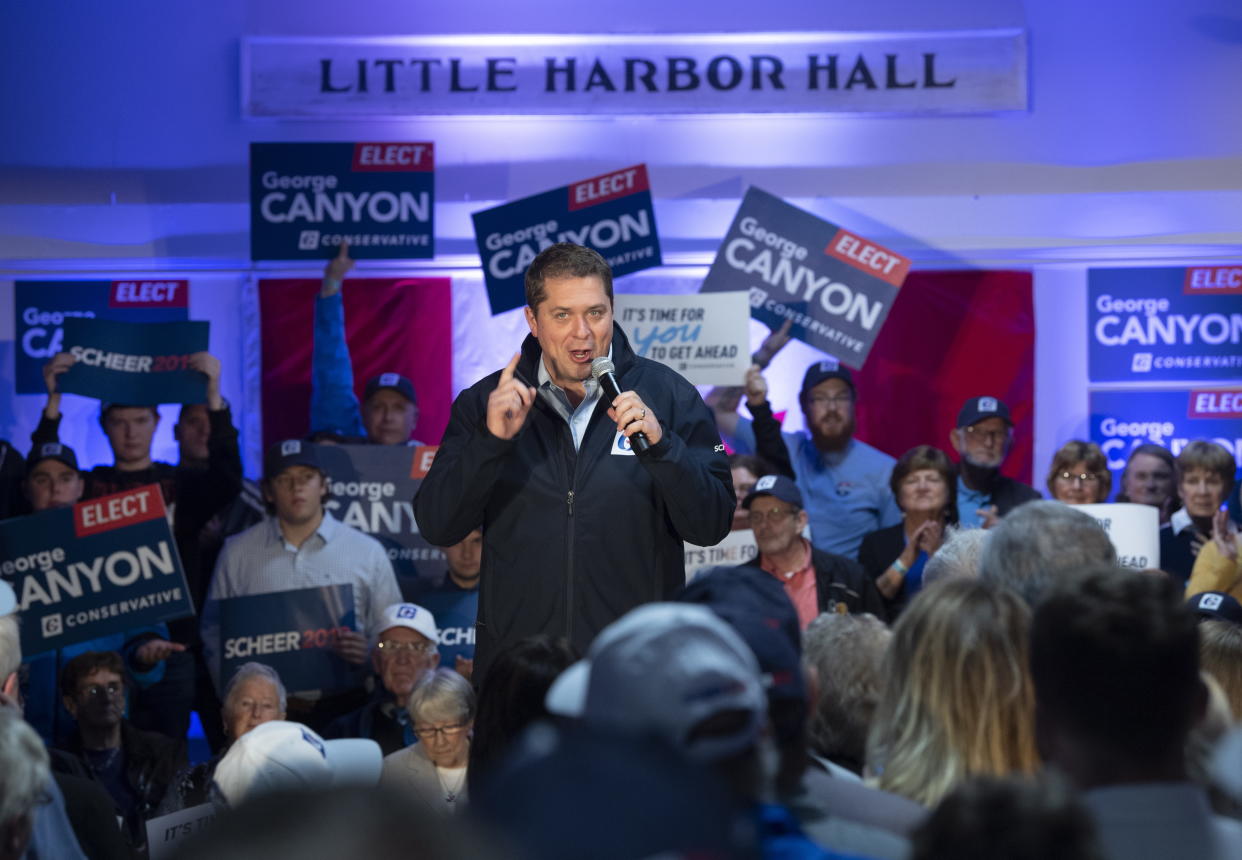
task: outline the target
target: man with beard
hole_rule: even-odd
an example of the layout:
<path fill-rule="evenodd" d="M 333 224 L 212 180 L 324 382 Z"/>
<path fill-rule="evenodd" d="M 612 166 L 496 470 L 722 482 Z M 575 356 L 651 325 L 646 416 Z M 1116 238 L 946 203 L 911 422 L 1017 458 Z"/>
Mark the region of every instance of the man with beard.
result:
<path fill-rule="evenodd" d="M 959 522 L 962 528 L 978 527 L 990 528 L 1003 516 L 1020 504 L 1041 498 L 1039 492 L 1027 485 L 1001 474 L 1000 468 L 1011 447 L 1013 426 L 1008 407 L 997 398 L 988 395 L 968 399 L 959 412 L 955 429 L 950 432 L 951 445 L 960 457 L 957 494 Z"/>
<path fill-rule="evenodd" d="M 898 523 L 901 518 L 888 482 L 895 459 L 854 437 L 856 391 L 850 371 L 833 358 L 813 363 L 805 373 L 799 398 L 807 431 L 781 434 L 767 399 L 767 387 L 757 369 L 752 367 L 746 382 L 748 408 L 754 417 L 753 432 L 757 452 L 778 470 L 794 476 L 806 502 L 805 508 L 815 549 L 855 559 L 864 534 Z"/>

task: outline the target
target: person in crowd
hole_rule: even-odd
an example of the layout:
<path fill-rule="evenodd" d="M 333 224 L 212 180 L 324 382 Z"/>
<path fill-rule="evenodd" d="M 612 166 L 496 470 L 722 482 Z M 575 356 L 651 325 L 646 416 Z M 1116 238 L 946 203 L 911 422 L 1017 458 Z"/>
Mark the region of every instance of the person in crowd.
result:
<path fill-rule="evenodd" d="M 116 651 L 122 654 L 129 678 L 138 690 L 146 689 L 161 680 L 164 674 L 166 658 L 185 647 L 169 641 L 168 627 L 161 623 L 103 636 L 26 657 L 22 690 L 25 718 L 49 745 L 64 745 L 76 730 L 61 700 L 59 681 L 64 666 L 77 655 L 90 651 Z M 31 512 L 37 513 L 71 506 L 81 500 L 85 484 L 74 449 L 56 442 L 48 442 L 36 447 L 28 458 L 24 490 Z"/>
<path fill-rule="evenodd" d="M 424 677 L 439 665 L 440 657 L 436 646 L 438 629 L 435 617 L 424 607 L 410 603 L 398 603 L 389 606 L 383 611 L 373 633 L 372 664 L 379 682 L 367 703 L 333 721 L 323 733 L 326 738 L 364 737 L 376 741 L 385 755 L 399 751 L 416 742 L 415 726 L 406 708 L 407 699 Z"/>
<path fill-rule="evenodd" d="M 203 612 L 202 638 L 209 668 L 218 673 L 222 648 L 219 601 L 229 598 L 343 584 L 352 587 L 356 623 L 361 630 L 371 630 L 386 608 L 401 601 L 391 561 L 377 540 L 337 521 L 324 507 L 329 482 L 314 445 L 297 440 L 286 440 L 270 446 L 264 461 L 264 492 L 273 516 L 227 541 L 217 564 Z M 359 705 L 364 697 L 360 689 L 341 691 L 294 691 L 287 702 L 290 714 L 318 728 Z M 359 667 L 367 661 L 366 635 L 350 630 L 339 633 L 338 652 L 348 662 Z"/>
<path fill-rule="evenodd" d="M 1196 557 L 1204 544 L 1211 540 L 1214 518 L 1221 510 L 1232 489 L 1236 467 L 1233 456 L 1221 445 L 1205 440 L 1194 440 L 1184 447 L 1174 463 L 1178 491 L 1184 505 L 1172 514 L 1168 523 L 1160 527 L 1160 567 L 1184 585 L 1188 582 Z"/>
<path fill-rule="evenodd" d="M 1094 564 L 1116 565 L 1116 553 L 1109 536 L 1095 519 L 1066 505 L 1048 500 L 1027 503 L 1002 520 L 989 536 L 981 558 L 980 580 L 1014 590 L 1032 607 L 1048 587 L 1059 580 L 1075 576 L 1084 567 Z"/>
<path fill-rule="evenodd" d="M 655 603 L 638 607 L 604 629 L 591 645 L 586 658 L 570 667 L 548 690 L 548 709 L 555 714 L 579 719 L 587 730 L 629 738 L 646 737 L 666 745 L 670 751 L 714 772 L 741 804 L 749 808 L 768 856 L 821 856 L 787 806 L 761 803 L 765 788 L 761 746 L 769 709 L 755 653 L 728 622 L 703 605 Z M 807 853 L 782 855 L 775 852 L 777 845 Z M 796 683 L 792 678 L 773 679 L 784 687 Z M 751 580 L 772 585 L 750 570 Z M 725 568 L 734 577 L 748 572 Z"/>
<path fill-rule="evenodd" d="M 474 738 L 470 746 L 468 770 L 468 788 L 472 796 L 479 795 L 479 788 L 513 746 L 525 728 L 549 716 L 545 703 L 546 693 L 556 677 L 579 657 L 565 638 L 538 635 L 521 640 L 499 655 L 478 691 Z"/>
<path fill-rule="evenodd" d="M 1111 474 L 1108 469 L 1106 457 L 1096 443 L 1080 440 L 1070 440 L 1055 453 L 1046 481 L 1051 498 L 1070 505 L 1102 503 L 1106 501 L 1111 490 Z"/>
<path fill-rule="evenodd" d="M 77 722 L 77 732 L 54 765 L 61 771 L 95 779 L 107 790 L 115 805 L 118 817 L 124 821 L 132 844 L 141 850 L 146 841 L 144 821 L 157 811 L 178 770 L 186 765 L 186 745 L 184 740 L 175 741 L 161 734 L 137 729 L 125 717 L 125 670 L 121 657 L 114 652 L 88 652 L 75 657 L 65 667 L 60 681 L 64 705 Z"/>
<path fill-rule="evenodd" d="M 50 779 L 48 755 L 37 735 L 14 709 L 0 707 L 0 772 L 5 776 L 0 781 L 0 860 L 19 860 L 24 857 L 32 836 L 36 808 L 43 801 L 44 791 Z"/>
<path fill-rule="evenodd" d="M 761 476 L 774 473 L 772 469 L 761 458 L 751 455 L 734 453 L 728 458 L 737 505 L 734 512 L 731 530 L 736 531 L 750 528 L 749 512 L 743 502 L 753 489 L 755 483 Z"/>
<path fill-rule="evenodd" d="M 1242 823 L 1213 816 L 1204 790 L 1188 780 L 1185 748 L 1188 734 L 1204 713 L 1207 695 L 1199 670 L 1199 632 L 1194 614 L 1182 601 L 1181 588 L 1172 579 L 1096 565 L 1058 583 L 1035 608 L 1030 639 L 1030 665 L 1035 688 L 1037 731 L 1041 756 L 1047 765 L 1064 773 L 1081 791 L 1096 826 L 1105 858 L 1221 858 L 1242 856 Z"/>
<path fill-rule="evenodd" d="M 923 584 L 925 588 L 939 581 L 956 578 L 978 578 L 980 574 L 981 562 L 984 550 L 992 531 L 979 528 L 964 528 L 960 526 L 950 526 L 945 529 L 945 535 L 939 549 L 926 563 L 923 574 Z"/>
<path fill-rule="evenodd" d="M 440 632 L 439 648 L 441 662 L 455 670 L 469 680 L 473 669 L 475 625 L 477 619 L 479 587 L 482 562 L 483 535 L 481 529 L 475 529 L 457 544 L 442 548 L 446 563 L 446 570 L 443 578 L 437 583 L 425 585 L 416 592 L 416 601 L 430 611 L 437 620 Z"/>
<path fill-rule="evenodd" d="M 370 788 L 377 785 L 380 777 L 383 757 L 378 745 L 370 739 L 324 739 L 302 723 L 272 719 L 256 727 L 234 741 L 217 766 L 212 783 L 212 800 L 230 811 L 246 805 L 262 797 L 284 792 L 302 792 L 338 789 Z"/>
<path fill-rule="evenodd" d="M 1187 595 L 1191 596 L 1209 591 L 1226 593 L 1236 599 L 1242 599 L 1242 558 L 1239 553 L 1237 531 L 1226 511 L 1217 511 L 1212 518 L 1211 541 L 1205 541 L 1195 558 L 1187 588 Z"/>
<path fill-rule="evenodd" d="M 349 256 L 348 243 L 342 242 L 337 256 L 329 261 L 315 305 L 310 428 L 312 433 L 330 433 L 345 439 L 383 445 L 422 445 L 411 437 L 417 424 L 419 412 L 414 385 L 407 377 L 395 372 L 382 373 L 369 379 L 365 387 L 361 408 L 354 391 L 354 376 L 349 346 L 347 342 L 342 291 L 343 279 L 355 263 Z"/>
<path fill-rule="evenodd" d="M 751 381 L 763 391 L 757 402 L 761 408 L 766 402 L 766 384 L 762 375 L 776 355 L 791 339 L 792 320 L 786 320 L 779 329 L 770 330 L 752 357 L 752 362 L 742 385 L 713 387 L 703 398 L 714 414 L 719 433 L 733 453 L 752 456 L 756 449 L 753 427 L 749 420 L 739 415 L 738 410 L 743 398 L 751 388 Z M 756 477 L 773 472 L 773 468 L 765 467 L 753 473 Z M 748 397 L 748 409 L 752 405 Z"/>
<path fill-rule="evenodd" d="M 963 526 L 990 528 L 1001 518 L 1020 505 L 1040 498 L 1039 492 L 1027 485 L 1001 474 L 1000 469 L 1011 448 L 1013 439 L 1013 423 L 1009 407 L 997 398 L 989 396 L 978 396 L 967 400 L 959 411 L 955 427 L 950 433 L 950 442 L 960 459 L 956 489 L 957 519 Z"/>
<path fill-rule="evenodd" d="M 188 366 L 206 378 L 206 403 L 183 408 L 176 430 L 183 460 L 177 465 L 152 460 L 151 446 L 160 418 L 158 407 L 101 403 L 100 424 L 113 453 L 114 465 L 100 465 L 85 474 L 84 499 L 91 499 L 148 484 L 159 484 L 169 516 L 193 606 L 202 607 L 207 591 L 213 550 L 204 554 L 202 540 L 208 523 L 232 504 L 242 489 L 242 468 L 238 438 L 229 407 L 220 390 L 221 366 L 219 360 L 207 351 L 191 354 Z M 133 705 L 134 724 L 176 738 L 185 737 L 199 682 L 197 673 L 203 666 L 197 619 L 192 617 L 169 622 L 170 640 L 183 647 L 168 654 L 162 679 L 140 690 Z M 76 362 L 73 355 L 61 352 L 43 368 L 48 395 L 39 423 L 31 438 L 35 448 L 59 440 L 61 394 L 57 389 L 57 379 Z"/>
<path fill-rule="evenodd" d="M 1167 522 L 1177 504 L 1175 480 L 1175 462 L 1172 454 L 1166 447 L 1152 443 L 1144 443 L 1135 447 L 1130 453 L 1120 479 L 1121 488 L 1114 500 L 1119 503 L 1133 503 L 1150 505 L 1159 508 L 1161 525 Z"/>
<path fill-rule="evenodd" d="M 817 681 L 817 696 L 808 729 L 810 749 L 834 776 L 861 778 L 865 761 L 867 735 L 878 703 L 883 659 L 891 640 L 891 631 L 883 622 L 870 615 L 845 615 L 826 613 L 817 618 L 806 631 L 804 660 Z"/>
<path fill-rule="evenodd" d="M 808 703 L 814 694 L 802 657 L 802 641 L 795 609 L 779 584 L 756 570 L 742 566 L 711 568 L 686 586 L 677 601 L 706 606 L 732 627 L 753 651 L 766 686 L 768 733 L 776 756 L 765 769 L 765 795 L 771 794 L 794 814 L 810 839 L 841 853 L 877 857 L 905 854 L 904 842 L 892 839 L 901 826 L 902 799 L 884 795 L 853 780 L 839 780 L 822 771 L 810 754 L 807 744 Z M 910 803 L 912 818 L 922 812 Z M 865 807 L 864 820 L 858 820 L 860 806 Z"/>
<path fill-rule="evenodd" d="M 62 858 L 66 860 L 83 860 L 84 856 L 78 842 L 90 849 L 92 857 L 121 859 L 128 856 L 128 848 L 120 837 L 109 798 L 87 780 L 53 774 L 39 782 L 40 801 L 30 811 L 28 844 L 34 857 Z M 22 703 L 19 687 L 19 672 L 22 662 L 22 653 L 16 595 L 7 581 L 0 577 L 0 714 L 8 718 L 22 718 Z M 62 783 L 83 801 L 83 814 L 71 818 L 67 812 L 67 802 L 61 788 Z M 0 760 L 0 797 L 6 796 L 9 774 L 18 775 L 13 762 Z M 14 833 L 10 833 L 0 851 L 11 848 L 17 857 L 26 856 L 25 847 L 15 848 Z M 99 806 L 91 807 L 91 798 L 100 800 L 105 810 L 101 817 Z M 0 800 L 0 813 L 8 812 Z M 103 838 L 89 838 L 100 831 Z M 20 822 L 0 821 L 1 825 Z M 18 786 L 19 780 L 15 778 L 12 786 Z M 35 745 L 41 748 L 36 735 Z"/>
<path fill-rule="evenodd" d="M 963 783 L 948 794 L 913 835 L 911 860 L 1043 860 L 1054 857 L 1060 860 L 1102 860 L 1092 820 L 1081 802 L 1061 780 L 979 777 Z"/>
<path fill-rule="evenodd" d="M 891 471 L 890 486 L 902 514 L 902 522 L 869 533 L 863 539 L 858 555 L 860 563 L 884 599 L 888 618 L 895 619 L 912 597 L 922 589 L 925 566 L 941 547 L 945 528 L 955 522 L 957 507 L 955 498 L 956 476 L 948 455 L 933 446 L 918 446 L 904 453 Z"/>
<path fill-rule="evenodd" d="M 822 612 L 869 612 L 883 618 L 887 612 L 873 582 L 855 561 L 814 547 L 802 534 L 807 525 L 808 515 L 803 505 L 803 497 L 794 481 L 782 475 L 767 475 L 759 478 L 742 504 L 750 513 L 750 521 L 758 548 L 758 558 L 747 561 L 745 566 L 756 567 L 770 575 L 780 583 L 797 610 L 800 628 L 804 629 Z"/>
<path fill-rule="evenodd" d="M 482 526 L 484 543 L 473 680 L 480 682 L 495 655 L 524 637 L 541 633 L 564 635 L 581 651 L 605 625 L 633 606 L 671 595 L 685 580 L 684 543 L 712 547 L 727 535 L 735 502 L 725 453 L 710 413 L 695 388 L 672 369 L 636 355 L 612 314 L 612 272 L 602 257 L 589 248 L 562 242 L 542 250 L 526 271 L 526 320 L 531 333 L 506 367 L 458 395 L 444 440 L 413 502 L 422 536 L 435 545 L 449 547 Z M 592 377 L 593 361 L 611 356 L 621 393 L 610 400 Z M 646 441 L 628 442 L 642 432 Z"/>
<path fill-rule="evenodd" d="M 901 514 L 895 503 L 889 481 L 894 459 L 854 437 L 857 393 L 850 370 L 831 358 L 812 364 L 805 373 L 799 397 L 807 430 L 797 433 L 782 433 L 767 400 L 767 384 L 754 366 L 746 379 L 747 403 L 755 422 L 738 421 L 739 436 L 750 435 L 749 448 L 768 461 L 776 472 L 795 478 L 805 497 L 812 541 L 817 549 L 855 559 L 864 535 L 898 522 Z"/>
<path fill-rule="evenodd" d="M 410 694 L 407 707 L 419 742 L 385 756 L 381 783 L 409 792 L 411 796 L 435 811 L 448 814 L 461 810 L 468 799 L 467 779 L 470 739 L 476 713 L 476 697 L 470 683 L 455 671 L 444 668 L 428 673 Z"/>
<path fill-rule="evenodd" d="M 1200 661 L 1202 669 L 1213 677 L 1219 684 L 1227 705 L 1231 722 L 1242 723 L 1242 623 L 1220 620 L 1204 620 L 1199 624 L 1200 646 Z"/>
<path fill-rule="evenodd" d="M 867 743 L 867 768 L 879 787 L 932 807 L 961 782 L 978 775 L 1002 776 L 1034 772 L 1037 766 L 1033 718 L 1034 698 L 1027 664 L 1030 611 L 1015 594 L 977 580 L 962 579 L 942 583 L 916 597 L 894 627 L 893 638 L 882 668 L 883 685 Z"/>
<path fill-rule="evenodd" d="M 287 693 L 278 673 L 269 666 L 256 662 L 248 662 L 239 667 L 225 687 L 221 711 L 222 735 L 231 743 L 256 727 L 272 720 L 286 720 Z M 210 788 L 216 768 L 227 750 L 227 745 L 208 760 L 178 773 L 160 808 L 160 815 L 210 802 Z"/>

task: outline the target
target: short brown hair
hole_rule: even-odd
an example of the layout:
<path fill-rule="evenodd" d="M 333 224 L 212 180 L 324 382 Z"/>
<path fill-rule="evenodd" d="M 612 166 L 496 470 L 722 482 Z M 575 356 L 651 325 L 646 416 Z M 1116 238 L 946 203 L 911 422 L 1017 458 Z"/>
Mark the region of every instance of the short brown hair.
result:
<path fill-rule="evenodd" d="M 1107 460 L 1101 449 L 1096 443 L 1082 440 L 1069 440 L 1055 454 L 1045 481 L 1049 491 L 1055 497 L 1054 481 L 1058 473 L 1079 462 L 1084 463 L 1091 474 L 1096 475 L 1099 480 L 1098 501 L 1106 500 L 1111 490 L 1112 477 L 1107 467 Z"/>
<path fill-rule="evenodd" d="M 1226 621 L 1205 620 L 1199 623 L 1198 628 L 1200 639 L 1200 663 L 1202 670 L 1212 675 L 1221 686 L 1230 707 L 1234 722 L 1242 720 L 1242 626 Z"/>
<path fill-rule="evenodd" d="M 956 499 L 957 483 L 956 471 L 952 462 L 946 453 L 940 449 L 929 445 L 919 445 L 907 451 L 898 459 L 891 472 L 890 479 L 890 486 L 895 502 L 900 496 L 899 489 L 904 481 L 911 473 L 921 470 L 934 470 L 944 479 L 948 492 L 945 513 L 949 522 L 957 522 L 957 503 Z"/>
<path fill-rule="evenodd" d="M 546 283 L 547 279 L 598 277 L 601 281 L 611 306 L 613 302 L 613 288 L 611 268 L 599 253 L 590 248 L 575 244 L 562 242 L 546 248 L 532 261 L 525 274 L 525 285 L 526 303 L 532 312 L 537 312 L 539 306 L 546 298 Z"/>
<path fill-rule="evenodd" d="M 60 686 L 62 695 L 71 698 L 76 697 L 79 681 L 97 671 L 104 670 L 112 672 L 125 679 L 125 667 L 121 657 L 116 651 L 89 651 L 79 655 L 68 662 L 61 671 Z"/>
<path fill-rule="evenodd" d="M 1223 446 L 1207 440 L 1199 439 L 1189 442 L 1177 457 L 1175 463 L 1176 482 L 1180 485 L 1184 477 L 1190 470 L 1201 469 L 1218 474 L 1223 479 L 1224 491 L 1226 497 L 1232 489 L 1236 467 L 1233 456 Z"/>

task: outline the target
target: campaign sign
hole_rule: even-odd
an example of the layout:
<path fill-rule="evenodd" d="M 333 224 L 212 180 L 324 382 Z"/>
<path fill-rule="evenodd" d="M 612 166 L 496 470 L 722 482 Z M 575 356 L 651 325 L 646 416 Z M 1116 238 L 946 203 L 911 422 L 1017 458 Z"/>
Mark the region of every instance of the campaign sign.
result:
<path fill-rule="evenodd" d="M 787 319 L 793 322 L 790 334 L 858 369 L 862 366 L 910 268 L 910 260 L 860 236 L 795 207 L 773 195 L 753 187 L 748 190 L 701 288 L 703 292 L 748 291 L 752 316 L 776 331 Z"/>
<path fill-rule="evenodd" d="M 745 292 L 730 293 L 674 295 L 640 294 L 617 294 L 614 303 L 615 319 L 627 333 L 637 355 L 658 361 L 674 369 L 694 385 L 740 386 L 751 361 L 749 346 L 748 297 Z"/>
<path fill-rule="evenodd" d="M 1088 274 L 1089 374 L 1091 382 L 1194 380 L 1235 380 L 1242 376 L 1242 266 L 1090 269 Z"/>
<path fill-rule="evenodd" d="M 413 513 L 413 499 L 438 449 L 434 446 L 343 445 L 319 447 L 319 454 L 329 478 L 329 498 L 325 506 L 338 520 L 379 540 L 388 554 L 404 599 L 417 603 L 415 596 L 420 588 L 444 578 L 446 567 L 443 551 L 427 543 L 420 533 Z"/>
<path fill-rule="evenodd" d="M 23 654 L 32 655 L 136 627 L 189 616 L 194 612 L 160 489 L 153 484 L 56 509 L 0 522 L 0 574 L 13 588 L 18 598 Z"/>
<path fill-rule="evenodd" d="M 335 649 L 343 631 L 357 629 L 353 587 L 348 584 L 335 585 L 226 598 L 219 601 L 221 650 L 220 680 L 223 687 L 243 663 L 256 660 L 270 666 L 278 672 L 287 689 L 293 692 L 314 690 L 339 691 L 358 685 L 361 680 L 359 670 L 337 654 Z"/>
<path fill-rule="evenodd" d="M 1108 468 L 1113 474 L 1114 491 L 1119 490 L 1121 473 L 1132 450 L 1142 444 L 1151 442 L 1165 447 L 1176 457 L 1191 440 L 1206 439 L 1224 446 L 1242 468 L 1242 387 L 1220 388 L 1149 391 L 1092 391 L 1089 396 L 1090 410 L 1090 438 L 1100 446 L 1106 456 Z"/>
<path fill-rule="evenodd" d="M 1127 503 L 1115 504 L 1094 504 L 1078 505 L 1074 508 L 1096 519 L 1108 534 L 1116 552 L 1120 566 L 1133 570 L 1160 569 L 1159 511 L 1155 506 Z"/>
<path fill-rule="evenodd" d="M 63 349 L 78 360 L 58 378 L 59 391 L 84 395 L 108 402 L 135 405 L 156 405 L 164 403 L 203 403 L 206 399 L 206 375 L 190 367 L 191 355 L 208 349 L 209 323 L 205 321 L 153 323 L 135 323 L 77 318 L 64 320 Z"/>
<path fill-rule="evenodd" d="M 16 394 L 43 394 L 46 390 L 42 375 L 43 365 L 64 348 L 63 324 L 66 319 L 78 318 L 140 322 L 168 322 L 188 319 L 189 285 L 187 280 L 145 280 L 91 281 L 41 281 L 19 280 L 15 282 L 15 300 L 16 340 L 20 346 L 16 356 Z"/>
<path fill-rule="evenodd" d="M 684 544 L 685 556 L 686 582 L 691 581 L 699 572 L 718 566 L 734 566 L 757 560 L 758 550 L 753 531 L 749 529 L 733 530 L 719 543 L 711 547 L 701 547 L 688 543 Z"/>
<path fill-rule="evenodd" d="M 206 830 L 214 823 L 217 811 L 213 803 L 206 803 L 179 810 L 169 814 L 150 819 L 145 823 L 147 838 L 148 852 L 150 860 L 165 860 L 175 854 L 184 844 L 188 838 Z"/>
<path fill-rule="evenodd" d="M 434 145 L 429 142 L 366 142 L 362 143 L 252 143 L 250 149 L 251 260 L 325 260 L 336 255 L 340 242 L 348 242 L 354 259 L 421 259 L 434 257 Z"/>
<path fill-rule="evenodd" d="M 615 277 L 661 265 L 662 260 L 646 166 L 640 164 L 475 213 L 472 217 L 493 316 L 525 304 L 524 273 L 538 252 L 556 243 L 568 242 L 593 248 L 606 259 Z"/>
<path fill-rule="evenodd" d="M 478 589 L 464 590 L 447 581 L 445 585 L 422 593 L 413 601 L 430 611 L 435 619 L 439 637 L 438 647 L 442 666 L 452 669 L 456 667 L 456 658 L 473 659 L 475 651 L 475 626 L 478 608 Z"/>

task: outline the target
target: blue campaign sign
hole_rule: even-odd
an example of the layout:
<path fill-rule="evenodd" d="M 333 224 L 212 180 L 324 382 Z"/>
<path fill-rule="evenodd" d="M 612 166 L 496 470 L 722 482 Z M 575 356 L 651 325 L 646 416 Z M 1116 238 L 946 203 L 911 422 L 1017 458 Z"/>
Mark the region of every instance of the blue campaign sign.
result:
<path fill-rule="evenodd" d="M 220 601 L 220 680 L 222 688 L 242 664 L 251 661 L 263 662 L 278 672 L 287 689 L 293 692 L 314 690 L 337 691 L 356 686 L 362 682 L 362 673 L 334 651 L 342 631 L 357 629 L 352 585 L 344 584 L 229 598 Z"/>
<path fill-rule="evenodd" d="M 412 501 L 438 449 L 433 446 L 359 445 L 320 446 L 319 455 L 328 476 L 329 497 L 325 506 L 338 520 L 377 539 L 387 552 L 404 599 L 417 603 L 413 596 L 429 582 L 439 581 L 446 572 L 444 553 L 424 540 L 414 518 Z"/>
<path fill-rule="evenodd" d="M 787 320 L 793 321 L 790 334 L 856 368 L 861 368 L 911 266 L 909 259 L 798 208 L 773 195 L 753 187 L 747 191 L 700 291 L 705 292 L 748 292 L 752 316 L 776 330 Z"/>
<path fill-rule="evenodd" d="M 188 616 L 194 611 L 158 484 L 135 489 L 20 518 L 0 522 L 0 573 L 18 595 L 23 653 L 28 656 L 136 627 Z"/>
<path fill-rule="evenodd" d="M 464 590 L 447 580 L 444 586 L 420 594 L 415 602 L 429 610 L 434 616 L 439 634 L 439 650 L 441 657 L 441 666 L 454 669 L 456 658 L 473 659 L 475 650 L 475 625 L 478 608 L 478 590 Z"/>
<path fill-rule="evenodd" d="M 524 305 L 524 273 L 531 262 L 541 250 L 561 241 L 592 247 L 606 259 L 616 277 L 663 264 L 646 166 L 636 165 L 473 214 L 474 229 L 493 315 Z"/>
<path fill-rule="evenodd" d="M 63 348 L 63 324 L 66 319 L 80 318 L 137 322 L 168 322 L 188 319 L 189 282 L 185 280 L 130 280 L 112 281 L 41 281 L 21 280 L 15 281 L 16 359 L 16 394 L 40 394 L 46 391 L 42 375 L 42 366 Z"/>
<path fill-rule="evenodd" d="M 206 376 L 190 367 L 191 356 L 208 348 L 209 323 L 205 321 L 154 323 L 133 323 L 77 318 L 64 320 L 63 349 L 77 360 L 58 380 L 59 390 L 96 398 L 102 401 L 135 405 L 158 405 L 164 403 L 201 403 L 206 401 Z"/>
<path fill-rule="evenodd" d="M 362 143 L 252 143 L 250 149 L 251 260 L 325 260 L 336 255 L 340 242 L 349 242 L 351 256 L 357 259 L 425 259 L 434 257 L 434 144 L 427 142 L 370 142 Z"/>
<path fill-rule="evenodd" d="M 1088 274 L 1089 372 L 1091 382 L 1140 381 L 1183 381 L 1234 380 L 1242 376 L 1242 266 L 1207 266 L 1203 267 L 1090 269 Z"/>
<path fill-rule="evenodd" d="M 1206 439 L 1220 444 L 1230 451 L 1238 465 L 1242 467 L 1242 387 L 1146 391 L 1094 391 L 1090 393 L 1090 438 L 1102 447 L 1114 479 L 1114 490 L 1120 490 L 1120 474 L 1131 451 L 1140 444 L 1151 442 L 1167 448 L 1176 456 L 1193 439 Z"/>

